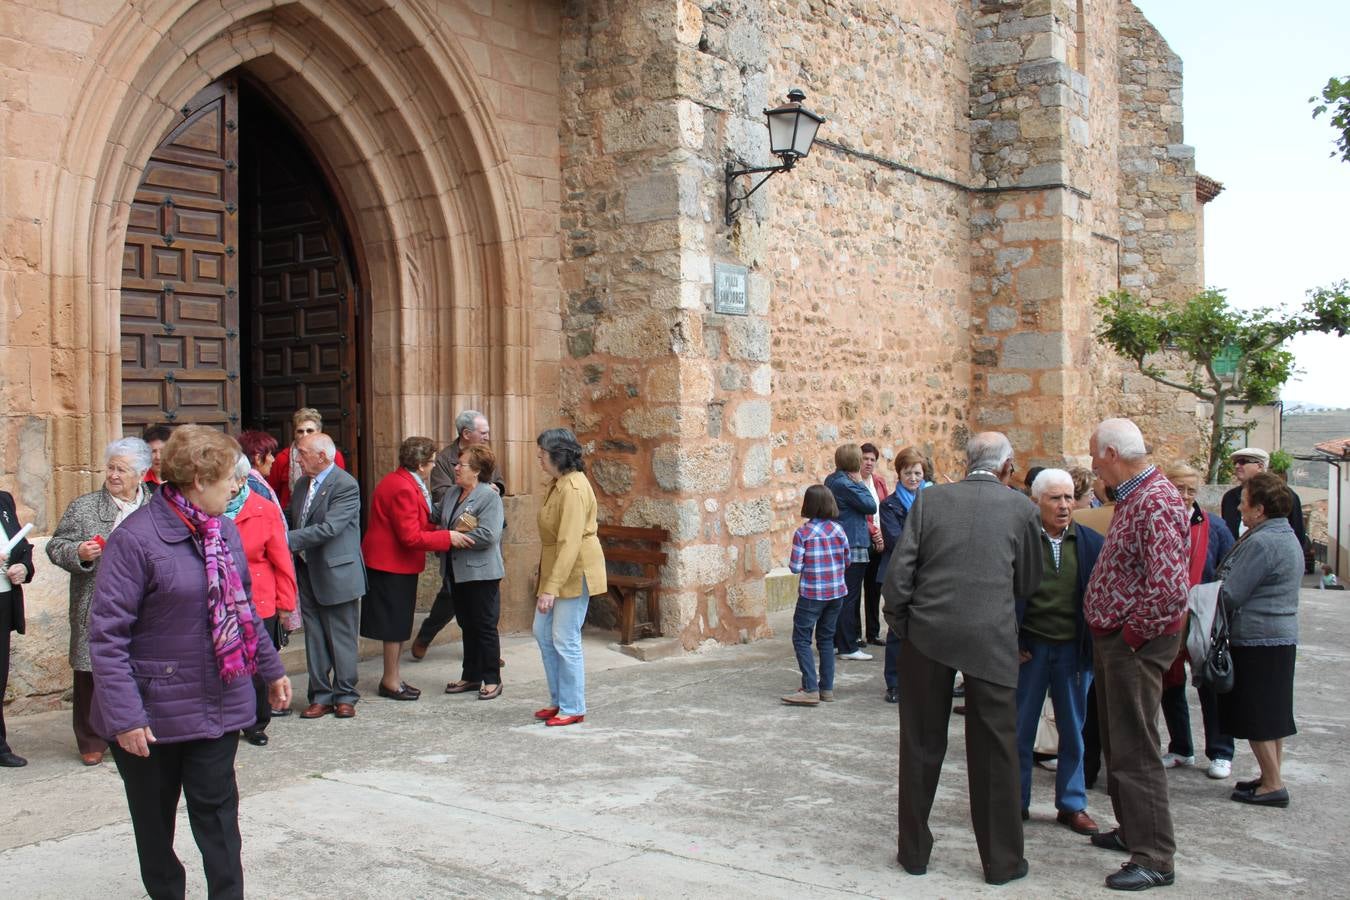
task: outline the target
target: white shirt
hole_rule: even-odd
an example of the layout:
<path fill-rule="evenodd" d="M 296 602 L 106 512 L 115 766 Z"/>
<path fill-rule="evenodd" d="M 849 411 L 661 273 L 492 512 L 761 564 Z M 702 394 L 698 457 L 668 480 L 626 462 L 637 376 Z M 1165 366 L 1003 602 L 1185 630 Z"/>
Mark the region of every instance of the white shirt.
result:
<path fill-rule="evenodd" d="M 870 476 L 864 479 L 864 483 L 877 508 L 878 512 L 865 517 L 871 525 L 879 527 L 879 506 L 880 502 L 873 478 Z"/>
<path fill-rule="evenodd" d="M 6 593 L 12 590 L 11 583 L 7 575 L 8 569 L 11 563 L 7 562 L 0 567 L 0 593 Z M 1 523 L 0 526 L 0 545 L 8 541 L 9 536 Z"/>

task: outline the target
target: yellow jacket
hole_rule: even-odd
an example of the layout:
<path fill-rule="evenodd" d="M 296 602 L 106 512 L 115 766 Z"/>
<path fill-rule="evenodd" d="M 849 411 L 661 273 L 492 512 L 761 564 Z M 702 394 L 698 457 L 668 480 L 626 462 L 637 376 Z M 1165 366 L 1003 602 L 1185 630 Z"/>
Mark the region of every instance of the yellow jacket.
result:
<path fill-rule="evenodd" d="M 550 593 L 561 598 L 579 597 L 582 593 L 582 580 L 584 574 L 587 592 L 593 596 L 607 593 L 607 585 L 604 554 L 597 536 L 597 503 L 592 487 L 583 472 L 572 472 L 561 476 L 551 484 L 538 513 L 537 520 L 541 546 L 541 556 L 538 593 Z"/>

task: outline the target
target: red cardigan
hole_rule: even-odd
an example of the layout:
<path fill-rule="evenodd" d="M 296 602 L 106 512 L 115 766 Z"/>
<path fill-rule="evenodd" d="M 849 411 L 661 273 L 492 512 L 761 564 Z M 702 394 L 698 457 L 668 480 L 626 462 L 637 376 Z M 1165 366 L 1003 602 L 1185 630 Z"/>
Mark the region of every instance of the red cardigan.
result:
<path fill-rule="evenodd" d="M 450 532 L 432 524 L 426 500 L 412 473 L 401 467 L 382 478 L 372 496 L 367 529 L 362 542 L 362 552 L 367 568 L 394 574 L 417 574 L 424 570 L 427 552 L 447 552 L 450 548 Z"/>
<path fill-rule="evenodd" d="M 289 483 L 289 459 L 290 449 L 289 445 L 276 454 L 273 464 L 267 476 L 267 482 L 277 494 L 279 502 L 283 510 L 289 510 L 291 491 Z M 346 470 L 345 459 L 339 449 L 335 454 L 334 461 L 339 468 Z"/>
<path fill-rule="evenodd" d="M 265 619 L 270 618 L 279 611 L 292 611 L 296 609 L 297 586 L 292 557 L 287 541 L 287 526 L 275 505 L 259 493 L 251 492 L 234 520 L 240 535 L 252 583 L 252 598 L 259 617 Z"/>

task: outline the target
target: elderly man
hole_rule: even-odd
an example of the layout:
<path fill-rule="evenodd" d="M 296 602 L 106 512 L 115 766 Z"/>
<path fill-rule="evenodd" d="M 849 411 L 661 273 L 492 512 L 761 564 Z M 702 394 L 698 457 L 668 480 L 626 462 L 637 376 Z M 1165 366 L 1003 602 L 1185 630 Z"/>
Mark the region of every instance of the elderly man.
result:
<path fill-rule="evenodd" d="M 1235 539 L 1241 537 L 1246 528 L 1242 523 L 1239 507 L 1243 485 L 1254 476 L 1268 470 L 1269 454 L 1263 449 L 1251 447 L 1235 451 L 1231 456 L 1234 469 L 1234 479 L 1239 483 L 1223 495 L 1221 502 L 1221 515 Z M 1297 492 L 1291 490 L 1293 505 L 1288 520 L 1301 547 L 1307 547 L 1307 541 L 1301 502 Z"/>
<path fill-rule="evenodd" d="M 289 510 L 291 528 L 287 539 L 294 558 L 304 629 L 309 682 L 309 704 L 300 717 L 313 720 L 333 712 L 338 719 L 355 717 L 358 656 L 359 600 L 367 590 L 367 579 L 360 546 L 360 495 L 357 481 L 334 463 L 336 449 L 332 438 L 322 432 L 304 435 L 296 444 L 302 476 L 296 482 Z"/>
<path fill-rule="evenodd" d="M 454 469 L 462 452 L 475 445 L 487 443 L 490 437 L 489 422 L 481 412 L 474 410 L 464 410 L 456 417 L 455 424 L 457 432 L 456 440 L 438 454 L 430 476 L 430 487 L 434 508 L 438 509 L 445 494 L 454 484 Z M 409 651 L 416 661 L 424 658 L 437 634 L 448 624 L 455 614 L 454 600 L 446 584 L 442 583 L 429 614 L 423 621 Z M 488 479 L 501 495 L 505 495 L 505 486 L 498 467 Z"/>
<path fill-rule="evenodd" d="M 1090 441 L 1093 469 L 1116 494 L 1115 513 L 1084 599 L 1084 617 L 1094 636 L 1094 672 L 1102 742 L 1108 773 L 1108 790 L 1119 828 L 1091 837 L 1095 846 L 1131 853 L 1130 860 L 1106 879 L 1106 887 L 1123 890 L 1142 890 L 1172 884 L 1175 843 L 1156 719 L 1161 697 L 1163 676 L 1177 656 L 1188 603 L 1189 514 L 1177 490 L 1147 459 L 1143 435 L 1132 421 L 1116 418 L 1099 423 Z"/>
<path fill-rule="evenodd" d="M 1079 834 L 1092 835 L 1099 829 L 1086 810 L 1083 726 L 1092 678 L 1092 638 L 1083 618 L 1083 596 L 1104 540 L 1101 535 L 1074 522 L 1075 482 L 1072 474 L 1060 468 L 1043 469 L 1031 483 L 1031 497 L 1039 506 L 1041 520 L 1040 543 L 1043 573 L 1041 581 L 1027 602 L 1019 633 L 1021 663 L 1017 682 L 1017 740 L 1020 764 L 1022 816 L 1028 819 L 1035 738 L 1046 693 L 1050 695 L 1059 736 L 1055 797 L 1058 822 Z"/>
<path fill-rule="evenodd" d="M 967 475 L 964 481 L 927 488 L 915 498 L 883 587 L 886 621 L 902 643 L 899 659 L 900 720 L 898 861 L 910 875 L 924 875 L 934 839 L 927 823 L 946 751 L 952 692 L 957 669 L 964 674 L 968 712 L 965 723 L 971 817 L 987 883 L 1001 884 L 1027 875 L 1018 792 L 1018 759 L 1015 739 L 1018 672 L 1017 614 L 1019 606 L 1041 581 L 1040 518 L 1034 503 L 1006 485 L 1015 470 L 1012 447 L 1004 435 L 990 432 L 976 435 L 967 444 Z"/>

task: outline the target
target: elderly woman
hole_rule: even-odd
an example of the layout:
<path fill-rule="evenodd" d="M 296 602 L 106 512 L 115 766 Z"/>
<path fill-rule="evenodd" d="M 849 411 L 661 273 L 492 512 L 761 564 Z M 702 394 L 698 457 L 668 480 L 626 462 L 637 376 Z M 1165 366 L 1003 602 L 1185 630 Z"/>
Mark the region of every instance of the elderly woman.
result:
<path fill-rule="evenodd" d="M 1231 797 L 1232 801 L 1265 806 L 1288 807 L 1290 798 L 1281 776 L 1283 739 L 1296 733 L 1293 715 L 1293 685 L 1298 628 L 1297 617 L 1300 584 L 1304 570 L 1303 550 L 1288 520 L 1294 501 L 1291 491 L 1278 476 L 1261 472 L 1244 482 L 1238 509 L 1246 529 L 1218 568 L 1217 578 L 1223 582 L 1219 597 L 1229 617 L 1230 640 L 1235 683 L 1231 692 L 1218 696 L 1219 725 L 1224 734 L 1247 739 L 1260 767 L 1260 777 L 1237 783 Z"/>
<path fill-rule="evenodd" d="M 442 572 L 445 588 L 454 600 L 456 618 L 462 631 L 463 661 L 461 679 L 446 686 L 446 693 L 464 693 L 477 690 L 479 700 L 494 700 L 502 691 L 499 662 L 500 646 L 498 631 L 500 608 L 499 585 L 505 574 L 500 545 L 504 521 L 503 500 L 491 481 L 496 465 L 495 455 L 486 445 L 478 444 L 463 449 L 454 468 L 455 481 L 442 498 L 439 524 L 467 537 L 468 546 L 458 545 L 442 558 Z"/>
<path fill-rule="evenodd" d="M 550 694 L 550 705 L 534 713 L 549 726 L 567 726 L 585 720 L 584 673 L 581 632 L 591 597 L 608 591 L 603 551 L 597 537 L 597 500 L 584 472 L 583 450 L 570 429 L 557 428 L 544 431 L 537 439 L 539 465 L 551 480 L 536 519 L 542 549 L 533 632 L 540 649 Z"/>
<path fill-rule="evenodd" d="M 1164 473 L 1189 506 L 1190 520 L 1190 536 L 1188 574 L 1190 586 L 1214 580 L 1217 566 L 1235 543 L 1231 532 L 1219 516 L 1202 511 L 1196 499 L 1202 480 L 1201 472 L 1184 462 L 1176 462 L 1164 469 Z M 1163 765 L 1169 768 L 1195 765 L 1195 760 L 1186 690 L 1186 650 L 1184 642 L 1172 667 L 1164 676 L 1161 706 L 1169 734 L 1168 752 L 1162 756 Z M 1207 776 L 1214 779 L 1227 779 L 1230 775 L 1234 749 L 1234 739 L 1220 730 L 1218 719 L 1218 695 L 1207 685 L 1198 689 L 1205 731 L 1205 752 L 1209 762 Z"/>
<path fill-rule="evenodd" d="M 33 579 L 32 546 L 21 534 L 22 527 L 19 523 L 15 503 L 11 494 L 0 490 L 0 700 L 6 691 L 9 669 L 11 632 L 25 633 L 23 586 Z M 27 760 L 13 752 L 8 743 L 2 703 L 0 705 L 0 767 L 21 767 L 27 765 Z M 5 548 L 13 540 L 13 547 Z"/>
<path fill-rule="evenodd" d="M 148 502 L 152 493 L 142 481 L 152 464 L 151 450 L 142 439 L 130 437 L 114 441 L 105 448 L 105 482 L 101 489 L 78 497 L 68 506 L 45 550 L 52 562 L 70 573 L 69 594 L 70 649 L 69 662 L 74 672 L 73 725 L 81 760 L 87 767 L 101 763 L 108 748 L 107 742 L 93 728 L 90 719 L 90 708 L 94 690 L 88 640 L 90 606 L 106 541 L 130 514 Z"/>
<path fill-rule="evenodd" d="M 368 591 L 361 605 L 360 635 L 383 642 L 383 675 L 377 692 L 381 697 L 401 701 L 414 701 L 420 698 L 420 690 L 401 681 L 399 659 L 403 644 L 411 639 L 416 602 L 418 576 L 425 567 L 427 552 L 443 552 L 466 543 L 465 536 L 435 526 L 431 521 L 432 505 L 427 480 L 435 459 L 436 445 L 427 437 L 405 438 L 399 450 L 399 467 L 380 480 L 372 496 L 368 526 L 361 547 L 368 574 Z"/>
<path fill-rule="evenodd" d="M 913 446 L 904 448 L 897 453 L 894 462 L 897 478 L 896 490 L 882 501 L 879 514 L 884 549 L 880 562 L 878 576 L 884 581 L 892 554 L 903 532 L 909 511 L 919 492 L 929 483 L 926 477 L 926 459 Z M 898 662 L 900 640 L 888 630 L 885 646 L 883 675 L 886 686 L 885 701 L 898 704 Z"/>
<path fill-rule="evenodd" d="M 237 440 L 250 466 L 247 479 L 251 491 L 275 503 L 284 516 L 284 512 L 276 493 L 267 481 L 272 470 L 278 445 L 277 439 L 268 433 L 258 430 L 245 430 L 238 435 Z"/>
<path fill-rule="evenodd" d="M 228 503 L 224 515 L 233 521 L 239 534 L 252 587 L 251 598 L 262 628 L 278 651 L 283 645 L 282 617 L 296 610 L 297 587 L 293 561 L 287 542 L 288 525 L 276 504 L 253 489 L 250 477 L 251 465 L 247 455 L 240 453 L 233 473 L 238 490 Z M 290 715 L 290 708 L 271 709 L 266 682 L 256 673 L 254 679 L 257 721 L 243 731 L 246 741 L 255 746 L 266 746 L 269 740 L 265 730 L 272 717 Z"/>
<path fill-rule="evenodd" d="M 317 409 L 307 407 L 297 410 L 293 415 L 293 444 L 276 454 L 267 477 L 268 484 L 276 494 L 283 510 L 289 509 L 291 495 L 294 485 L 302 476 L 299 455 L 296 451 L 298 441 L 310 434 L 318 434 L 323 432 L 322 416 Z M 336 450 L 333 460 L 339 468 L 346 470 L 346 464 L 341 452 Z"/>
<path fill-rule="evenodd" d="M 880 588 L 885 575 L 881 567 L 885 549 L 880 527 L 879 514 L 867 516 L 869 535 L 871 542 L 868 564 L 864 574 L 863 587 L 864 638 L 867 644 L 885 646 L 880 636 Z M 881 451 L 873 444 L 869 442 L 861 445 L 862 457 L 861 481 L 878 507 L 890 493 L 885 480 L 876 470 Z"/>
<path fill-rule="evenodd" d="M 224 514 L 238 484 L 234 472 L 240 449 L 233 439 L 208 426 L 186 425 L 177 428 L 163 449 L 162 485 L 148 505 L 130 517 L 109 538 L 91 608 L 89 645 L 96 685 L 91 719 L 98 733 L 116 741 L 112 752 L 125 786 L 144 886 L 151 897 L 184 897 L 185 871 L 172 846 L 179 793 L 186 795 L 189 822 L 202 856 L 209 896 L 240 897 L 244 895 L 234 762 L 239 732 L 257 721 L 252 675 L 259 674 L 267 681 L 273 706 L 289 706 L 291 689 L 275 647 L 265 636 L 249 595 L 250 577 L 237 528 Z"/>

